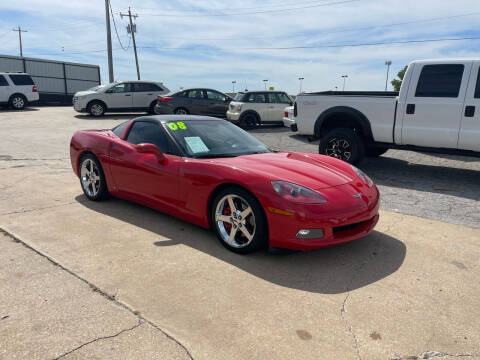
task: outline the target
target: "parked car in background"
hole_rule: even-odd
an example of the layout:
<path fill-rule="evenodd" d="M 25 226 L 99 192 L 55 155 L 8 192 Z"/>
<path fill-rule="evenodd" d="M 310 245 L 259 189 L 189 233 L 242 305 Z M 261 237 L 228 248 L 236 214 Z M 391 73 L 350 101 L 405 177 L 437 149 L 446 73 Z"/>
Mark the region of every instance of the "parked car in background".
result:
<path fill-rule="evenodd" d="M 175 114 L 182 115 L 186 114 L 197 115 L 204 115 L 225 118 L 229 103 L 233 100 L 227 95 L 216 90 L 205 88 L 191 88 L 189 89 L 183 89 L 180 91 L 164 96 L 160 96 L 154 110 L 156 114 Z"/>
<path fill-rule="evenodd" d="M 380 156 L 390 148 L 460 154 L 474 156 L 480 156 L 480 108 L 480 60 L 432 60 L 414 61 L 408 66 L 399 93 L 363 92 L 330 92 L 303 94 L 297 96 L 294 110 L 295 120 L 299 134 L 308 135 L 320 139 L 319 152 L 353 163 L 358 163 L 365 156 Z"/>
<path fill-rule="evenodd" d="M 231 103 L 227 112 L 227 119 L 236 124 L 248 129 L 252 129 L 257 127 L 262 124 L 273 123 L 281 124 L 283 121 L 284 110 L 286 105 L 293 105 L 293 101 L 285 92 L 279 91 L 249 91 L 247 92 L 239 92 Z"/>
<path fill-rule="evenodd" d="M 106 112 L 144 111 L 154 114 L 154 107 L 157 101 L 158 96 L 168 93 L 169 89 L 160 82 L 144 81 L 121 81 L 102 86 L 97 86 L 85 91 L 77 92 L 73 98 L 73 106 L 76 111 L 90 113 L 90 115 L 96 117 L 101 116 Z"/>
<path fill-rule="evenodd" d="M 292 128 L 292 126 L 296 127 L 295 123 L 294 112 L 294 106 L 289 106 L 284 109 L 284 113 L 283 122 L 284 126 L 287 127 Z"/>
<path fill-rule="evenodd" d="M 0 105 L 9 106 L 15 110 L 21 110 L 30 103 L 39 100 L 38 89 L 30 75 L 25 73 L 16 73 L 0 72 Z"/>

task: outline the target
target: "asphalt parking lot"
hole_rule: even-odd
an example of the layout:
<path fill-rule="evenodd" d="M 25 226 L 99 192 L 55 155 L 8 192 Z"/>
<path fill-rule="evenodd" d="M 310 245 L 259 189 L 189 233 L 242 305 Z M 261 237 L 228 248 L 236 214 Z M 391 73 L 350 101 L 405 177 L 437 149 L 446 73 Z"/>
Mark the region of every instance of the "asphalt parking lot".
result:
<path fill-rule="evenodd" d="M 70 107 L 30 108 L 22 112 L 0 111 L 0 226 L 6 233 L 0 236 L 0 358 L 13 359 L 101 358 L 170 359 L 369 359 L 480 358 L 480 180 L 480 159 L 415 153 L 391 150 L 378 159 L 368 159 L 361 166 L 378 184 L 382 197 L 380 222 L 374 232 L 366 238 L 343 245 L 314 251 L 280 254 L 267 252 L 241 256 L 226 251 L 210 232 L 144 207 L 116 199 L 94 204 L 85 198 L 70 166 L 68 141 L 76 129 L 109 128 L 135 115 L 110 115 L 98 120 L 75 113 Z M 274 149 L 316 152 L 316 145 L 280 127 L 264 127 L 251 132 Z"/>

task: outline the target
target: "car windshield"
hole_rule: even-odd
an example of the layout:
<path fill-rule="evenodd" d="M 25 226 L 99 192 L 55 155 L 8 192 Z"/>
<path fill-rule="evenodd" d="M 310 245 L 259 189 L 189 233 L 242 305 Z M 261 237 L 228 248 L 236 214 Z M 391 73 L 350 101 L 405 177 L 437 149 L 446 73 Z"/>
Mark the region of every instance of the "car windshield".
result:
<path fill-rule="evenodd" d="M 244 97 L 245 93 L 241 92 L 240 92 L 236 93 L 236 94 L 234 98 L 235 101 L 242 101 L 243 97 Z"/>
<path fill-rule="evenodd" d="M 237 126 L 223 120 L 185 120 L 183 121 L 168 121 L 165 125 L 166 130 L 171 134 L 188 157 L 199 158 L 230 157 L 253 154 L 272 152 L 264 144 Z"/>

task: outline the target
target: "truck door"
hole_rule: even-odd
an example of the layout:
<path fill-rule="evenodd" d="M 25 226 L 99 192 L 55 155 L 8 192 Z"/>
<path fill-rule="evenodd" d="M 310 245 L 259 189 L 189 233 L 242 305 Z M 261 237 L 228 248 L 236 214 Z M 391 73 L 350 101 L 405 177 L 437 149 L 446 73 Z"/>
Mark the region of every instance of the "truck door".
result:
<path fill-rule="evenodd" d="M 472 67 L 471 75 L 466 94 L 461 123 L 458 148 L 460 149 L 476 151 L 480 151 L 480 68 L 480 63 L 476 62 Z"/>
<path fill-rule="evenodd" d="M 436 64 L 416 64 L 411 78 L 412 82 L 408 88 L 407 98 L 403 108 L 404 114 L 402 132 L 402 144 L 428 147 L 457 148 L 464 101 L 472 63 L 471 61 L 459 61 L 450 63 Z"/>

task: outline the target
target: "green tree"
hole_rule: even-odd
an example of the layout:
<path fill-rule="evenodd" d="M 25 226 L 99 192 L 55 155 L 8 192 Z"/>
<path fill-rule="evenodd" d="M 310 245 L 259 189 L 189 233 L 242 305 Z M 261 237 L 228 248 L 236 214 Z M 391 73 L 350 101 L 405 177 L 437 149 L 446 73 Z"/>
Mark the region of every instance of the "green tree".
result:
<path fill-rule="evenodd" d="M 391 82 L 392 86 L 393 86 L 395 91 L 400 91 L 401 85 L 406 71 L 408 66 L 406 66 L 401 70 L 397 73 L 397 75 L 398 79 L 393 79 Z"/>

